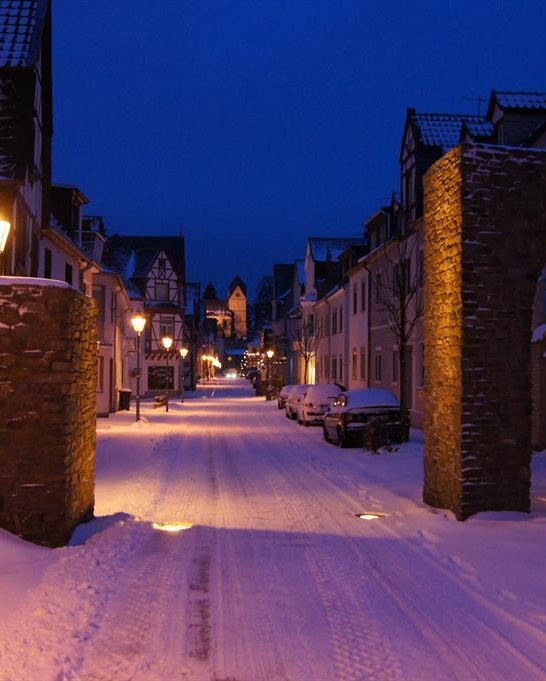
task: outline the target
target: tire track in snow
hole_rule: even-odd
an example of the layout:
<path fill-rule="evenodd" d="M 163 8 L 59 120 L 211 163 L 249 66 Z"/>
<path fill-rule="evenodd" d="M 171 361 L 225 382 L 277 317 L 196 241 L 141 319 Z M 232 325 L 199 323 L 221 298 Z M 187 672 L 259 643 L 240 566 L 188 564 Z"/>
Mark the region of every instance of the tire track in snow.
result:
<path fill-rule="evenodd" d="M 476 594 L 472 593 L 467 585 L 459 583 L 448 570 L 437 565 L 431 557 L 423 554 L 389 527 L 375 530 L 368 525 L 367 536 L 381 538 L 385 533 L 404 545 L 402 549 L 393 550 L 388 543 L 382 542 L 381 554 L 373 558 L 369 550 L 364 552 L 357 542 L 348 538 L 345 543 L 351 551 L 373 575 L 378 585 L 406 618 L 424 638 L 431 650 L 435 651 L 445 660 L 442 666 L 450 670 L 451 678 L 458 678 L 464 681 L 472 674 L 474 678 L 489 678 L 493 669 L 497 668 L 499 655 L 504 657 L 509 668 L 516 660 L 520 666 L 520 674 L 524 673 L 526 681 L 532 678 L 543 679 L 545 671 L 496 629 L 493 616 L 488 622 L 475 615 L 475 608 L 465 608 L 453 594 L 453 586 L 476 600 Z M 300 464 L 300 470 L 306 469 L 312 476 L 304 475 L 297 481 L 308 488 L 308 494 L 318 488 L 310 483 L 310 478 L 321 480 L 334 494 L 324 512 L 328 514 L 343 533 L 349 536 L 354 533 L 354 528 L 348 525 L 354 521 L 348 517 L 347 510 L 354 506 L 354 499 L 345 491 L 316 471 L 314 467 L 293 454 L 295 441 L 293 433 L 283 428 L 282 436 L 289 446 L 285 450 L 285 455 Z M 431 620 L 431 611 L 423 608 L 423 601 L 415 597 L 415 593 L 427 593 L 433 585 L 439 591 L 435 596 L 450 604 L 445 611 L 450 613 L 450 627 L 448 636 L 443 625 Z M 409 552 L 417 559 L 429 563 L 424 569 L 413 576 L 413 589 L 402 594 L 400 585 L 405 583 L 408 577 L 403 556 Z M 455 644 L 455 640 L 468 640 L 472 626 L 475 630 L 471 636 L 477 645 L 460 647 Z M 484 611 L 491 610 L 491 603 L 481 598 L 480 606 Z M 296 442 L 301 447 L 309 444 L 304 437 Z M 441 573 L 435 580 L 430 580 L 430 574 Z M 278 466 L 278 456 L 271 461 Z M 406 562 L 409 569 L 413 561 Z M 452 583 L 451 587 L 446 586 L 446 581 Z M 291 465 L 290 470 L 298 470 Z M 538 636 L 543 639 L 543 631 Z M 488 637 L 490 642 L 484 645 Z M 433 610 L 438 611 L 438 605 Z"/>

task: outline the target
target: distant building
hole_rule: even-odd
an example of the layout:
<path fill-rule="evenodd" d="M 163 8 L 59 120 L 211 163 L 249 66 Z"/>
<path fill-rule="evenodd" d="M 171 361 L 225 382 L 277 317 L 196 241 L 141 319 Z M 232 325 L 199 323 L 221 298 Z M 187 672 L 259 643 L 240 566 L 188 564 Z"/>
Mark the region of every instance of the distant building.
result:
<path fill-rule="evenodd" d="M 232 335 L 239 339 L 246 339 L 248 332 L 248 315 L 247 292 L 246 285 L 239 276 L 236 276 L 229 285 L 228 298 L 228 307 L 233 314 L 233 328 Z"/>

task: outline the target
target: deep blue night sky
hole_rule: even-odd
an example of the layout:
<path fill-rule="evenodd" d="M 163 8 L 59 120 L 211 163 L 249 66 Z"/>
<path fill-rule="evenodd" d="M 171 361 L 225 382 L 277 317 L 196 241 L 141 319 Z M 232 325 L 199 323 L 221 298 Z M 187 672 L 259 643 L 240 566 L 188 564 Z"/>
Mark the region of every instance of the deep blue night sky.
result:
<path fill-rule="evenodd" d="M 237 272 L 252 290 L 261 276 L 271 274 L 272 262 L 287 262 L 303 257 L 306 236 L 361 234 L 362 222 L 398 188 L 398 154 L 406 108 L 411 105 L 422 111 L 477 112 L 477 104 L 465 101 L 465 97 L 488 97 L 491 88 L 546 90 L 546 3 L 542 0 L 459 0 L 452 2 L 337 0 L 54 0 L 53 26 L 54 64 L 54 181 L 77 185 L 92 201 L 85 212 L 104 216 L 109 233 L 185 234 L 188 278 L 215 282 L 220 295 Z"/>

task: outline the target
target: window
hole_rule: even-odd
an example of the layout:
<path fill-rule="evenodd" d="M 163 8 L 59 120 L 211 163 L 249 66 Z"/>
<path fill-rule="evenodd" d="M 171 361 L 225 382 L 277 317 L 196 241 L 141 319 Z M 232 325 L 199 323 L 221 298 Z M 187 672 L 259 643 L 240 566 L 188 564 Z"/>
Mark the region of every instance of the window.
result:
<path fill-rule="evenodd" d="M 425 344 L 420 342 L 419 355 L 419 387 L 423 387 L 425 384 Z"/>
<path fill-rule="evenodd" d="M 338 358 L 334 357 L 332 359 L 332 380 L 335 381 L 337 380 L 337 359 Z"/>
<path fill-rule="evenodd" d="M 376 351 L 374 364 L 375 370 L 375 381 L 379 383 L 382 379 L 382 356 L 380 352 L 378 354 Z"/>
<path fill-rule="evenodd" d="M 358 298 L 357 283 L 353 284 L 353 314 L 356 314 L 358 307 Z"/>
<path fill-rule="evenodd" d="M 357 370 L 358 372 L 357 365 L 358 361 L 357 350 L 358 349 L 354 348 L 352 350 L 352 358 L 351 363 L 352 367 L 351 370 L 352 374 L 352 378 L 355 379 L 357 378 Z"/>
<path fill-rule="evenodd" d="M 162 283 L 156 282 L 155 287 L 155 299 L 161 301 L 169 301 L 169 287 L 168 283 Z"/>
<path fill-rule="evenodd" d="M 367 291 L 366 280 L 364 277 L 361 281 L 361 311 L 365 311 L 367 306 Z"/>
<path fill-rule="evenodd" d="M 166 260 L 163 258 L 159 258 L 158 261 L 158 277 L 162 279 L 165 278 L 166 270 Z"/>
<path fill-rule="evenodd" d="M 330 356 L 326 355 L 323 358 L 323 375 L 326 380 L 330 379 L 329 378 L 329 357 Z"/>
<path fill-rule="evenodd" d="M 160 334 L 159 343 L 161 346 L 161 339 L 164 337 L 169 337 L 174 338 L 174 321 L 173 317 L 162 315 L 160 318 Z"/>
<path fill-rule="evenodd" d="M 332 327 L 331 331 L 333 335 L 337 334 L 337 309 L 332 312 Z"/>
<path fill-rule="evenodd" d="M 400 273 L 399 264 L 397 263 L 393 265 L 392 271 L 393 291 L 395 297 L 400 297 Z"/>
<path fill-rule="evenodd" d="M 71 285 L 72 285 L 73 281 L 73 268 L 71 264 L 67 263 L 65 263 L 65 282 Z"/>
<path fill-rule="evenodd" d="M 339 333 L 342 333 L 343 329 L 343 305 L 341 305 L 339 309 Z"/>
<path fill-rule="evenodd" d="M 339 357 L 339 364 L 338 368 L 339 380 L 341 383 L 343 380 L 343 357 L 341 354 Z"/>
<path fill-rule="evenodd" d="M 96 388 L 97 392 L 104 392 L 104 357 L 100 355 L 97 359 L 97 386 Z"/>
<path fill-rule="evenodd" d="M 44 253 L 44 278 L 48 278 L 48 279 L 52 278 L 52 252 L 49 248 L 45 248 Z"/>
<path fill-rule="evenodd" d="M 393 350 L 392 357 L 392 383 L 399 383 L 399 354 L 398 350 Z"/>
<path fill-rule="evenodd" d="M 376 275 L 375 280 L 376 286 L 375 297 L 376 303 L 381 303 L 382 299 L 382 283 L 381 272 L 377 272 Z"/>
<path fill-rule="evenodd" d="M 105 287 L 102 285 L 94 284 L 93 286 L 92 295 L 96 303 L 97 307 L 97 321 L 99 324 L 105 322 L 105 302 L 106 304 Z"/>
<path fill-rule="evenodd" d="M 365 381 L 367 372 L 366 353 L 366 348 L 361 346 L 360 351 L 360 379 Z"/>

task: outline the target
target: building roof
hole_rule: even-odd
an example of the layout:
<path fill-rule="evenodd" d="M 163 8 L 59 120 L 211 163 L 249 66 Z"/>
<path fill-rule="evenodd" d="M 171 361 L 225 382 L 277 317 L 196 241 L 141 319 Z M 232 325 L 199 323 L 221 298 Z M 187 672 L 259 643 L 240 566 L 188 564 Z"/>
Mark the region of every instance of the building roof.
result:
<path fill-rule="evenodd" d="M 246 285 L 240 277 L 236 275 L 229 285 L 229 295 L 230 297 L 238 286 L 242 291 L 245 296 L 247 295 Z"/>
<path fill-rule="evenodd" d="M 104 261 L 123 274 L 126 279 L 142 278 L 146 275 L 158 254 L 162 251 L 166 253 L 176 273 L 180 279 L 184 279 L 185 266 L 184 245 L 184 238 L 180 236 L 128 236 L 114 235 L 106 241 Z"/>
<path fill-rule="evenodd" d="M 414 133 L 417 142 L 424 146 L 439 147 L 445 152 L 457 145 L 460 141 L 463 123 L 478 125 L 483 124 L 487 122 L 484 116 L 461 114 L 417 113 L 413 110 L 410 110 L 410 119 Z"/>
<path fill-rule="evenodd" d="M 492 137 L 494 128 L 492 123 L 488 121 L 477 122 L 469 121 L 464 121 L 461 130 L 461 139 L 466 131 L 470 137 L 479 141 L 486 140 Z"/>
<path fill-rule="evenodd" d="M 42 35 L 49 5 L 49 0 L 0 0 L 0 68 L 24 68 L 32 66 L 36 63 L 40 49 Z"/>
<path fill-rule="evenodd" d="M 507 91 L 497 91 L 493 90 L 491 94 L 491 103 L 495 102 L 500 108 L 513 110 L 517 109 L 534 110 L 546 110 L 546 92 L 530 91 L 517 91 L 513 92 Z"/>
<path fill-rule="evenodd" d="M 327 262 L 337 260 L 344 251 L 350 246 L 362 243 L 361 239 L 357 237 L 353 238 L 344 238 L 334 237 L 330 238 L 316 237 L 310 237 L 308 241 L 314 262 Z"/>

